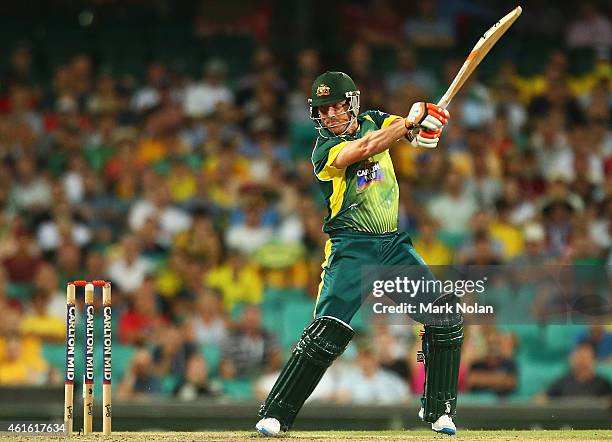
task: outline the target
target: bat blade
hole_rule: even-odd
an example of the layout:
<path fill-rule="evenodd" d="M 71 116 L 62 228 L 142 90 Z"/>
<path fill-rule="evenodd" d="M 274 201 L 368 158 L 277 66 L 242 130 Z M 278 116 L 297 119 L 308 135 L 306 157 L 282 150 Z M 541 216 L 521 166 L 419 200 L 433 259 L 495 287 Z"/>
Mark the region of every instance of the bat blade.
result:
<path fill-rule="evenodd" d="M 502 18 L 484 33 L 478 41 L 470 53 L 448 89 L 438 103 L 439 106 L 446 108 L 453 98 L 476 68 L 495 44 L 521 14 L 522 10 L 521 6 L 517 6 L 516 8 Z"/>

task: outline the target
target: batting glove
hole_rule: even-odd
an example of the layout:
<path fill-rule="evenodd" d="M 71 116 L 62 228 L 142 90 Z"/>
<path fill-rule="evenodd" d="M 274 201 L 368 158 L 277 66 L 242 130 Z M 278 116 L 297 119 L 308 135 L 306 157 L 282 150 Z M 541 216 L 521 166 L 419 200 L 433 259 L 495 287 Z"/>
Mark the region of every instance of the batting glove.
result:
<path fill-rule="evenodd" d="M 437 145 L 444 126 L 447 124 L 450 116 L 447 110 L 432 103 L 418 102 L 413 104 L 407 118 L 405 120 L 407 131 L 407 137 L 411 144 L 415 147 L 435 148 Z"/>

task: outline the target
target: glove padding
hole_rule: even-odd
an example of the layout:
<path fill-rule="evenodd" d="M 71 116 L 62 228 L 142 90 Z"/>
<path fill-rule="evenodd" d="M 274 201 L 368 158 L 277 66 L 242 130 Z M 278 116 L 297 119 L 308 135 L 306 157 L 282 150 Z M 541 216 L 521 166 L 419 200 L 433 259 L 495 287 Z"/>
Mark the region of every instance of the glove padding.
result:
<path fill-rule="evenodd" d="M 438 142 L 440 137 L 442 133 L 442 129 L 435 131 L 426 130 L 420 129 L 416 129 L 411 134 L 410 130 L 408 134 L 408 139 L 413 147 L 433 148 L 437 147 Z"/>
<path fill-rule="evenodd" d="M 433 131 L 437 131 L 447 124 L 450 116 L 447 110 L 432 103 L 418 102 L 413 104 L 406 119 L 406 126 L 408 129 L 412 129 L 416 127 Z"/>
<path fill-rule="evenodd" d="M 435 148 L 442 133 L 443 128 L 448 122 L 450 116 L 447 110 L 432 103 L 418 102 L 413 104 L 405 122 L 407 129 L 407 137 L 411 144 L 415 147 Z"/>

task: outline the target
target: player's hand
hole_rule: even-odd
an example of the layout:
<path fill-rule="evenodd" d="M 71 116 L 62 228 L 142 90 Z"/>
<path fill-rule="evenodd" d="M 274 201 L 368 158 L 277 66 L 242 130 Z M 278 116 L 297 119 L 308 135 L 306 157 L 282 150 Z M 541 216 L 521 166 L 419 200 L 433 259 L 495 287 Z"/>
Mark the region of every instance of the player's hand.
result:
<path fill-rule="evenodd" d="M 414 147 L 436 148 L 444 126 L 446 125 L 450 116 L 447 110 L 432 103 L 418 102 L 413 104 L 408 116 L 405 121 L 407 132 L 407 138 Z"/>
<path fill-rule="evenodd" d="M 412 131 L 408 130 L 407 138 L 410 142 L 413 147 L 432 148 L 437 147 L 440 137 L 442 133 L 442 129 L 435 131 L 426 130 L 417 128 Z"/>
<path fill-rule="evenodd" d="M 432 103 L 418 102 L 413 104 L 405 121 L 408 130 L 417 128 L 424 129 L 435 132 L 439 130 L 448 123 L 450 116 L 447 110 Z"/>

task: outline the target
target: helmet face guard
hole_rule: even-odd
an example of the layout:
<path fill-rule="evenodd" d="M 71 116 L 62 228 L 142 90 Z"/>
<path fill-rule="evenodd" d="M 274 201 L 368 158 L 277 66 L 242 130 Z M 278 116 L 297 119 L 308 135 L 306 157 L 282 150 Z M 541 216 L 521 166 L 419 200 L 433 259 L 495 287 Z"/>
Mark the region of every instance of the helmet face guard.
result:
<path fill-rule="evenodd" d="M 323 118 L 318 114 L 318 106 L 313 106 L 313 99 L 308 99 L 310 115 L 311 120 L 314 122 L 316 130 L 318 131 L 320 137 L 327 139 L 331 138 L 340 137 L 346 133 L 356 120 L 359 113 L 360 101 L 360 93 L 358 90 L 350 91 L 345 93 L 346 102 L 350 105 L 346 111 L 336 115 L 342 115 L 349 114 L 350 118 L 348 122 L 339 123 L 327 127 L 323 122 Z M 335 134 L 330 129 L 344 125 L 346 124 L 345 130 L 339 134 Z"/>

